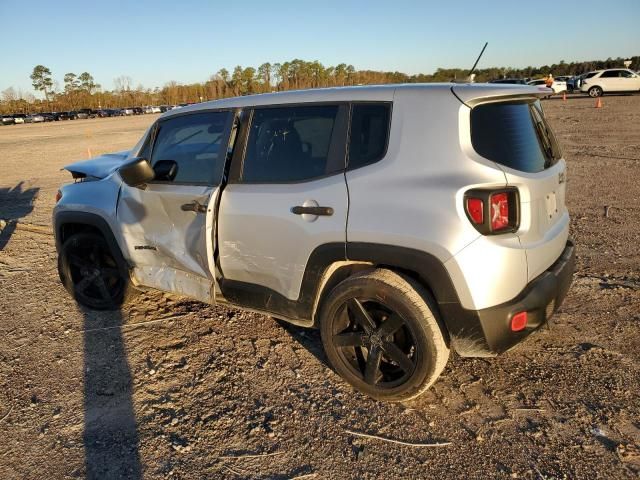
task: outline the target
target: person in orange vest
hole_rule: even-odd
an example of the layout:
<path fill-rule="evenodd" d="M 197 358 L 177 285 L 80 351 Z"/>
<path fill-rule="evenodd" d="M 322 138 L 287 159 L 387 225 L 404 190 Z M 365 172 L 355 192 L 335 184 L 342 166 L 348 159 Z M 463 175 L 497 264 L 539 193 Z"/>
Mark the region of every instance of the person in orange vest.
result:
<path fill-rule="evenodd" d="M 552 75 L 551 72 L 545 80 L 545 84 L 547 88 L 552 88 L 552 87 L 554 80 Z"/>

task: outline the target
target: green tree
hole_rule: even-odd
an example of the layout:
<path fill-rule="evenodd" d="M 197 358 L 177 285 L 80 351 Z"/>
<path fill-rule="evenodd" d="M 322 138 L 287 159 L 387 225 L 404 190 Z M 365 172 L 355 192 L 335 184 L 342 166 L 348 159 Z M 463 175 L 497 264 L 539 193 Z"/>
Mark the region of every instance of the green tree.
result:
<path fill-rule="evenodd" d="M 93 94 L 96 90 L 100 89 L 100 85 L 95 83 L 94 78 L 87 72 L 83 72 L 78 78 L 81 88 L 85 90 L 89 95 Z"/>
<path fill-rule="evenodd" d="M 80 86 L 80 84 L 76 74 L 72 73 L 67 73 L 64 77 L 64 90 L 66 94 L 74 93 Z"/>
<path fill-rule="evenodd" d="M 42 65 L 38 65 L 34 68 L 30 77 L 32 81 L 32 84 L 35 90 L 43 92 L 48 103 L 49 100 L 49 94 L 53 86 L 53 82 L 51 77 L 51 73 L 50 69 Z"/>

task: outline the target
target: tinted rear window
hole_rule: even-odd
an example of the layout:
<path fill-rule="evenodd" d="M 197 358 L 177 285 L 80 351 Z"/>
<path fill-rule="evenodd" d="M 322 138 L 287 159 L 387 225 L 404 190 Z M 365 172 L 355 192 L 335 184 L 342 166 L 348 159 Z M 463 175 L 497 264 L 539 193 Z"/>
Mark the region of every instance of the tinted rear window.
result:
<path fill-rule="evenodd" d="M 538 172 L 555 164 L 561 155 L 557 142 L 543 115 L 539 102 L 532 103 L 514 102 L 504 102 L 480 105 L 474 108 L 471 113 L 471 137 L 473 146 L 477 153 L 486 158 L 507 167 L 526 172 Z"/>
<path fill-rule="evenodd" d="M 390 104 L 353 104 L 350 136 L 348 164 L 349 169 L 353 169 L 376 162 L 382 158 L 386 151 L 390 121 L 390 112 L 391 108 Z"/>

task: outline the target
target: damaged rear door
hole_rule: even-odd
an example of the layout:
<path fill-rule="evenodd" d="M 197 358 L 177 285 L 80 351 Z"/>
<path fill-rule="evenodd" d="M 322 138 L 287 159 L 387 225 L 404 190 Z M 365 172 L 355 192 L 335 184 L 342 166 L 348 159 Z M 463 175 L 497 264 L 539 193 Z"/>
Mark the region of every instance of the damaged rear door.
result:
<path fill-rule="evenodd" d="M 130 260 L 134 267 L 134 280 L 140 284 L 166 291 L 187 295 L 212 303 L 215 279 L 213 258 L 215 222 L 214 213 L 224 170 L 234 113 L 230 111 L 199 111 L 176 115 L 159 120 L 153 136 L 149 160 L 156 174 L 154 181 L 141 188 L 130 187 L 123 184 L 118 204 L 118 220 L 121 225 Z"/>

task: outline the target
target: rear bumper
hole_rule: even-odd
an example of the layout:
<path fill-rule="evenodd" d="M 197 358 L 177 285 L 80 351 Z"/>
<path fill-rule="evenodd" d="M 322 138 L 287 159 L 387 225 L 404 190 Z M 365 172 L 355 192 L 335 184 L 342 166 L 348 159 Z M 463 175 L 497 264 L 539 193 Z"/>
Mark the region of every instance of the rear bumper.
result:
<path fill-rule="evenodd" d="M 475 357 L 494 356 L 507 350 L 523 340 L 533 332 L 545 324 L 562 303 L 571 285 L 575 266 L 575 246 L 569 239 L 562 254 L 550 268 L 528 284 L 524 290 L 512 300 L 497 306 L 479 310 L 467 310 L 456 303 L 440 304 L 440 308 L 446 320 L 453 348 L 462 356 Z M 527 312 L 528 321 L 525 330 L 512 332 L 510 326 L 512 315 L 523 311 Z"/>

